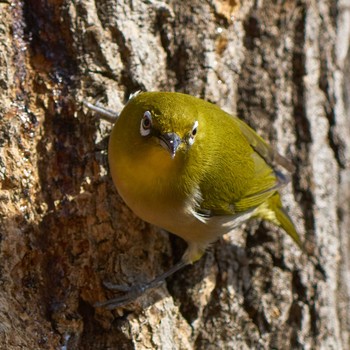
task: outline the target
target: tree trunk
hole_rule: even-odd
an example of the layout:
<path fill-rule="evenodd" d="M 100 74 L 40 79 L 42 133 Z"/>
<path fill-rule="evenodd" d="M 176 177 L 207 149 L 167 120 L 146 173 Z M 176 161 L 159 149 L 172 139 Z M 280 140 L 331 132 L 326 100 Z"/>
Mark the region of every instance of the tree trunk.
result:
<path fill-rule="evenodd" d="M 350 0 L 294 1 L 182 0 L 52 1 L 15 0 L 0 3 L 0 216 L 1 223 L 0 260 L 0 349 L 289 349 L 350 349 L 350 66 Z M 106 156 L 110 124 L 101 120 L 81 105 L 84 99 L 119 111 L 130 94 L 140 89 L 178 91 L 204 98 L 241 117 L 297 165 L 293 180 L 283 193 L 283 200 L 304 241 L 308 242 L 314 258 L 306 257 L 286 235 L 271 225 L 254 221 L 220 239 L 199 262 L 178 273 L 159 288 L 150 291 L 125 308 L 110 311 L 94 307 L 94 303 L 115 296 L 103 287 L 103 280 L 126 285 L 146 281 L 167 269 L 180 258 L 186 246 L 181 240 L 138 219 L 120 199 L 111 181 Z"/>

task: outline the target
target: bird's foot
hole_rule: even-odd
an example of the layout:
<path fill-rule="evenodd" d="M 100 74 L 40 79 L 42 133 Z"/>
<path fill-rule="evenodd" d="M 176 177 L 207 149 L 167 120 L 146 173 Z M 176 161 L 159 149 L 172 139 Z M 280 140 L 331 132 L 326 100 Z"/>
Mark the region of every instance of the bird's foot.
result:
<path fill-rule="evenodd" d="M 113 284 L 108 282 L 104 282 L 104 286 L 110 290 L 117 291 L 125 293 L 124 295 L 101 302 L 96 303 L 95 306 L 105 308 L 111 310 L 128 304 L 143 294 L 148 289 L 156 287 L 164 281 L 159 281 L 156 286 L 153 282 L 133 286 L 119 285 Z"/>
<path fill-rule="evenodd" d="M 165 280 L 168 277 L 185 266 L 187 263 L 182 260 L 169 270 L 148 283 L 141 284 L 133 286 L 129 286 L 113 284 L 108 282 L 104 282 L 104 286 L 108 289 L 125 293 L 125 294 L 119 297 L 96 303 L 94 307 L 102 307 L 111 310 L 115 308 L 123 306 L 128 304 L 143 294 L 147 290 L 153 288 L 159 287 Z"/>

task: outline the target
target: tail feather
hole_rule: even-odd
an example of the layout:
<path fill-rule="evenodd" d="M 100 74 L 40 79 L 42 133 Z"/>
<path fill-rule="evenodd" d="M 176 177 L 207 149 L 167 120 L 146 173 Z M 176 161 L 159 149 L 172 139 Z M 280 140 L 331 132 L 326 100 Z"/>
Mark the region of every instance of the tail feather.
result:
<path fill-rule="evenodd" d="M 289 216 L 285 211 L 282 205 L 279 193 L 277 193 L 270 197 L 264 206 L 264 204 L 258 209 L 261 209 L 257 212 L 257 216 L 269 221 L 282 228 L 295 242 L 303 251 L 301 240 L 297 231 L 292 221 Z"/>

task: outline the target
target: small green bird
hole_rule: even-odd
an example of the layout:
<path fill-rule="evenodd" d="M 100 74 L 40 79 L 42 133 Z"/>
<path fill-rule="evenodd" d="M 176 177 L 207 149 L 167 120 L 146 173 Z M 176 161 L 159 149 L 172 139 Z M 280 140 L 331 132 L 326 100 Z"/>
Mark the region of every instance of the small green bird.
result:
<path fill-rule="evenodd" d="M 293 170 L 291 163 L 272 149 L 266 142 L 241 120 L 228 114 L 213 104 L 186 94 L 167 92 L 144 92 L 133 96 L 124 107 L 111 133 L 108 152 L 111 175 L 118 191 L 128 206 L 143 220 L 163 228 L 181 237 L 189 244 L 180 262 L 171 269 L 151 282 L 143 285 L 129 288 L 109 285 L 110 288 L 128 292 L 124 296 L 96 304 L 110 309 L 127 303 L 149 288 L 157 286 L 167 277 L 184 266 L 200 259 L 209 245 L 223 235 L 249 219 L 255 217 L 270 221 L 284 229 L 300 247 L 301 243 L 297 231 L 282 206 L 278 190 L 289 182 L 288 178 L 273 168 L 276 163 L 289 171 Z"/>

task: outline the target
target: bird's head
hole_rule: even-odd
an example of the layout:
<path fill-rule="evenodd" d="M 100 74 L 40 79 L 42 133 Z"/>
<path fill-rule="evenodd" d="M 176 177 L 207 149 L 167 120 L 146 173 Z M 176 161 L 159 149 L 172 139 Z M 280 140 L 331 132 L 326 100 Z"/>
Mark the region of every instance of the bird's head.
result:
<path fill-rule="evenodd" d="M 179 153 L 184 154 L 193 146 L 196 141 L 199 128 L 198 116 L 196 110 L 190 105 L 182 102 L 183 95 L 151 92 L 145 92 L 137 95 L 131 98 L 120 115 L 120 123 L 125 124 L 119 126 L 127 130 L 126 135 L 129 139 L 128 141 L 141 148 L 149 147 L 153 149 L 156 148 L 172 159 Z"/>

